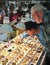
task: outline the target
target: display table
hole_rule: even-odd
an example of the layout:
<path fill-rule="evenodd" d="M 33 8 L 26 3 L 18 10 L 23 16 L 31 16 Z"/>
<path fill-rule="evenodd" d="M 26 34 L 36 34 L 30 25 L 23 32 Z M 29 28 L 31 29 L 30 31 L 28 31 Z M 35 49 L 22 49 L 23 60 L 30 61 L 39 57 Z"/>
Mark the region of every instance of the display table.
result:
<path fill-rule="evenodd" d="M 30 64 L 37 65 L 41 65 L 37 63 L 41 62 L 40 61 L 41 56 L 42 58 L 43 52 L 45 54 L 44 50 L 45 52 L 45 48 L 40 42 L 36 36 L 32 36 L 31 38 L 31 36 L 21 39 L 20 36 L 18 36 L 8 42 L 0 42 L 0 65 L 32 65 Z M 18 41 L 18 42 L 17 43 L 17 41 Z"/>

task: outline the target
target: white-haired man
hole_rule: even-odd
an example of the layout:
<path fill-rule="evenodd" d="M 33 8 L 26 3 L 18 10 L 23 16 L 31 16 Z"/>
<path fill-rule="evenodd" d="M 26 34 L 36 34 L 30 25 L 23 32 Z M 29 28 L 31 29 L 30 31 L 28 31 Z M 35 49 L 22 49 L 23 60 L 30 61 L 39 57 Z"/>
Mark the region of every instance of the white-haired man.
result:
<path fill-rule="evenodd" d="M 46 8 L 41 4 L 35 4 L 31 9 L 31 15 L 32 17 L 35 21 L 37 23 L 40 25 L 41 32 L 43 32 L 44 34 L 44 40 L 46 44 L 48 44 L 48 40 L 50 43 L 49 39 L 50 41 L 50 36 L 49 38 L 50 34 L 48 37 L 48 35 L 45 30 L 46 30 L 47 27 L 48 29 L 48 25 L 49 24 L 45 23 L 44 16 L 45 11 L 44 13 L 45 9 L 48 9 Z M 49 48 L 48 45 L 47 47 Z M 46 26 L 46 24 L 47 24 L 47 25 Z M 41 33 L 41 34 L 42 34 L 43 33 Z"/>
<path fill-rule="evenodd" d="M 31 15 L 32 17 L 35 21 L 37 23 L 40 25 L 42 25 L 44 30 L 48 31 L 47 32 L 47 34 L 49 30 L 49 34 L 50 33 L 48 25 L 49 27 L 50 25 L 48 23 L 47 18 L 45 17 L 47 16 L 44 16 L 45 11 L 44 13 L 44 11 L 48 8 L 46 8 L 41 4 L 35 4 L 31 9 Z M 45 42 L 47 42 L 50 38 L 50 37 L 47 36 L 49 35 L 45 36 Z M 44 20 L 45 18 L 46 20 Z M 46 23 L 45 21 L 46 21 L 47 21 Z M 48 30 L 46 30 L 47 28 Z"/>
<path fill-rule="evenodd" d="M 44 35 L 44 39 L 46 43 L 50 40 L 50 37 L 47 35 L 50 34 L 49 28 L 50 30 L 50 25 L 48 23 L 46 16 L 44 16 L 44 12 L 45 14 L 44 10 L 48 9 L 43 6 L 44 5 L 39 4 L 35 4 L 31 9 L 31 13 L 32 17 L 35 21 L 37 23 L 42 27 L 43 27 L 44 32 L 45 31 Z M 45 19 L 47 20 L 44 20 Z M 46 23 L 46 21 L 47 21 L 47 22 Z M 47 33 L 46 34 L 46 32 L 47 32 Z"/>

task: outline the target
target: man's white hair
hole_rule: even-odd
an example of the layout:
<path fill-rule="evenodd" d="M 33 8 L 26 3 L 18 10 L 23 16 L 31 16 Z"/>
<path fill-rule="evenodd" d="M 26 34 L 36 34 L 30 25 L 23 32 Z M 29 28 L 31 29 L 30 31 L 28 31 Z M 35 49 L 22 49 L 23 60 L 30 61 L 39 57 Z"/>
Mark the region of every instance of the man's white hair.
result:
<path fill-rule="evenodd" d="M 37 11 L 44 11 L 42 10 L 46 9 L 42 4 L 38 3 L 39 4 L 35 4 L 31 9 L 31 13 L 32 15 L 35 11 L 39 12 Z"/>

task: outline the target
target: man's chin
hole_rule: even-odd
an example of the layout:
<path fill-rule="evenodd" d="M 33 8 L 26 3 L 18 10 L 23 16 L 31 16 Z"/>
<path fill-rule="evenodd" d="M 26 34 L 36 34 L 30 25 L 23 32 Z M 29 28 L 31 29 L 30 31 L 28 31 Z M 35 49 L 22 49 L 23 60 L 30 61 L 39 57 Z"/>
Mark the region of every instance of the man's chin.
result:
<path fill-rule="evenodd" d="M 38 21 L 35 23 L 39 24 L 43 22 L 42 21 Z"/>

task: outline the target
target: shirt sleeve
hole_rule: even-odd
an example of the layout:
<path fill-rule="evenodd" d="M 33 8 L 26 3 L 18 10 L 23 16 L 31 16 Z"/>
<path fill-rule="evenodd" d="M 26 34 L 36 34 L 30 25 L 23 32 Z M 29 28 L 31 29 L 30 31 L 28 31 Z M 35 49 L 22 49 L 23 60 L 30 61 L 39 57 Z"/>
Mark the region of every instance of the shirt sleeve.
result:
<path fill-rule="evenodd" d="M 29 36 L 27 32 L 25 32 L 21 35 L 20 36 L 21 38 L 25 38 Z"/>
<path fill-rule="evenodd" d="M 43 29 L 44 28 L 40 27 L 40 31 L 37 35 L 38 38 L 42 45 L 45 46 L 45 43 L 43 33 Z"/>

